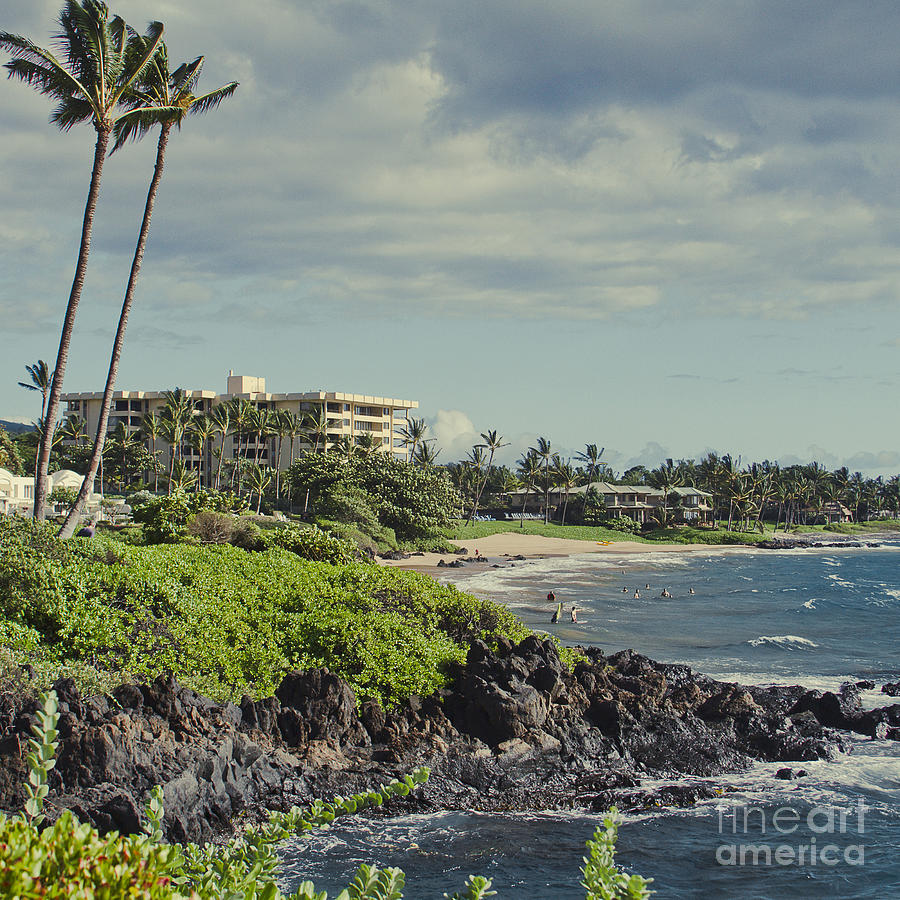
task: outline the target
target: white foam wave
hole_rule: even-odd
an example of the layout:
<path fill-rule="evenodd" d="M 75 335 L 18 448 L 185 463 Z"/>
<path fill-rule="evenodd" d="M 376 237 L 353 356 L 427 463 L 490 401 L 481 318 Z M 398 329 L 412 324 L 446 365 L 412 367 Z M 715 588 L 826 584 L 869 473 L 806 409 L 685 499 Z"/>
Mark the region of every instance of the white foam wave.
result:
<path fill-rule="evenodd" d="M 811 610 L 816 609 L 815 603 L 818 598 L 812 598 L 803 603 L 803 607 Z"/>
<path fill-rule="evenodd" d="M 767 645 L 775 645 L 786 649 L 807 648 L 813 649 L 818 647 L 819 645 L 810 639 L 795 635 L 779 635 L 775 636 L 763 636 L 747 641 L 751 646 L 756 647 Z"/>

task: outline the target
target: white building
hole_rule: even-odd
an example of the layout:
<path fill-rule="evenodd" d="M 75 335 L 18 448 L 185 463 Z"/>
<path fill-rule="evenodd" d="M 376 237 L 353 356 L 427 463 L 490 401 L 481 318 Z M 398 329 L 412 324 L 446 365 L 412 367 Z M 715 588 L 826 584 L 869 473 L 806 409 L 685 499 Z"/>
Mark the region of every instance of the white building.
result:
<path fill-rule="evenodd" d="M 34 476 L 16 476 L 7 470 L 0 467 L 0 514 L 31 515 L 34 501 Z M 71 470 L 60 470 L 47 476 L 47 496 L 49 497 L 55 489 L 61 487 L 80 491 L 84 477 Z M 92 492 L 88 498 L 87 509 L 95 508 L 100 505 L 101 495 Z M 67 511 L 61 507 L 53 511 L 61 513 Z"/>

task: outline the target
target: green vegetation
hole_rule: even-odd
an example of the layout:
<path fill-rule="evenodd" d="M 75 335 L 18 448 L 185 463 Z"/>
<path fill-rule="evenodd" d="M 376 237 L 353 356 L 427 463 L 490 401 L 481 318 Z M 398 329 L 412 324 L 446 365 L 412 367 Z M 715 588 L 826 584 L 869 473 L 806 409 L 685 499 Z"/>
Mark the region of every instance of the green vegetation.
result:
<path fill-rule="evenodd" d="M 389 706 L 413 693 L 428 695 L 444 685 L 446 664 L 464 658 L 469 643 L 477 637 L 493 644 L 501 634 L 517 642 L 530 633 L 511 612 L 418 574 L 359 563 L 338 565 L 308 561 L 278 547 L 252 553 L 229 545 L 135 547 L 100 538 L 59 541 L 48 526 L 11 518 L 0 520 L 0 617 L 10 651 L 21 655 L 36 654 L 47 668 L 53 661 L 76 671 L 89 666 L 100 680 L 112 673 L 148 678 L 169 671 L 190 686 L 216 698 L 271 695 L 287 671 L 324 666 L 348 680 L 360 698 L 372 697 Z M 313 542 L 337 540 L 312 533 Z"/>
<path fill-rule="evenodd" d="M 423 768 L 370 792 L 327 802 L 317 801 L 305 810 L 295 807 L 286 812 L 271 812 L 267 823 L 248 827 L 224 844 L 169 845 L 162 841 L 162 791 L 157 787 L 150 793 L 142 834 L 124 837 L 115 832 L 103 836 L 66 810 L 52 826 L 41 829 L 48 774 L 56 762 L 58 713 L 56 694 L 45 695 L 28 745 L 26 799 L 24 812 L 11 817 L 0 815 L 0 896 L 28 900 L 67 900 L 73 898 L 108 900 L 131 897 L 143 900 L 327 900 L 326 892 L 317 892 L 313 883 L 305 880 L 288 898 L 275 883 L 279 873 L 278 844 L 288 838 L 330 826 L 338 817 L 360 812 L 395 797 L 405 797 L 428 779 L 429 771 Z M 587 900 L 644 900 L 650 895 L 645 878 L 620 872 L 614 863 L 618 818 L 614 807 L 588 844 L 589 856 L 582 871 Z M 381 869 L 363 863 L 351 883 L 335 900 L 401 900 L 406 881 L 402 870 L 395 868 Z M 461 891 L 443 895 L 450 900 L 478 900 L 495 895 L 489 879 L 470 875 Z"/>
<path fill-rule="evenodd" d="M 581 540 L 590 542 L 631 540 L 645 541 L 645 536 L 624 532 L 611 528 L 597 526 L 546 524 L 534 520 L 521 523 L 509 521 L 476 521 L 465 525 L 461 520 L 451 527 L 444 530 L 448 538 L 459 541 L 475 540 L 499 533 L 530 534 L 572 540 Z"/>

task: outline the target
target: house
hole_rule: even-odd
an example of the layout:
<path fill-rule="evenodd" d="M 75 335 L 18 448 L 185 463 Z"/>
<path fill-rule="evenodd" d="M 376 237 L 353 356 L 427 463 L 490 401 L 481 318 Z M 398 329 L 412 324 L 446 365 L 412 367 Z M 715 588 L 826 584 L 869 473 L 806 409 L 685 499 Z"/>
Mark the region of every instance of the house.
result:
<path fill-rule="evenodd" d="M 606 482 L 595 482 L 570 489 L 568 497 L 569 504 L 580 503 L 583 495 L 591 489 L 602 498 L 609 516 L 615 518 L 626 516 L 641 524 L 656 519 L 665 502 L 675 522 L 706 522 L 712 514 L 712 494 L 693 487 L 672 487 L 667 494 L 661 489 L 643 485 L 619 485 Z M 525 507 L 526 514 L 543 509 L 544 493 L 539 489 L 530 490 Z M 552 490 L 549 497 L 551 509 L 560 506 L 565 500 L 564 492 Z M 525 500 L 525 490 L 519 490 L 511 493 L 511 498 L 520 497 L 519 504 L 514 498 L 512 505 L 516 512 L 521 511 L 521 502 Z"/>
<path fill-rule="evenodd" d="M 346 438 L 357 443 L 364 435 L 369 436 L 381 451 L 394 453 L 405 459 L 407 447 L 401 436 L 406 426 L 408 411 L 419 407 L 417 401 L 323 390 L 293 393 L 271 393 L 266 391 L 265 377 L 235 375 L 232 371 L 228 376 L 224 394 L 204 389 L 184 390 L 185 395 L 194 403 L 194 416 L 209 412 L 216 406 L 236 398 L 247 400 L 260 409 L 285 410 L 299 416 L 323 414 L 328 418 L 327 438 L 329 442 Z M 262 465 L 286 469 L 299 450 L 311 447 L 307 435 L 298 435 L 280 442 L 274 437 L 230 433 L 225 440 L 217 436 L 201 451 L 185 442 L 178 453 L 187 468 L 198 471 L 202 485 L 211 485 L 222 452 L 226 460 L 242 458 L 257 461 Z M 166 391 L 135 391 L 116 391 L 113 395 L 107 430 L 111 433 L 121 424 L 133 433 L 139 432 L 144 414 L 158 412 L 166 405 Z M 67 403 L 66 415 L 84 419 L 87 435 L 95 435 L 103 396 L 102 392 L 64 394 L 61 399 Z M 159 458 L 162 465 L 167 468 L 174 449 L 160 440 L 154 449 L 152 440 L 145 440 L 148 449 L 161 451 Z"/>
<path fill-rule="evenodd" d="M 31 516 L 34 500 L 34 476 L 16 476 L 7 470 L 0 468 L 0 514 Z M 81 488 L 84 476 L 70 470 L 60 470 L 47 476 L 47 493 L 49 497 L 56 488 L 68 488 L 78 492 Z M 88 509 L 99 507 L 101 496 L 92 492 L 89 496 L 87 505 Z M 62 507 L 55 512 L 65 512 Z"/>

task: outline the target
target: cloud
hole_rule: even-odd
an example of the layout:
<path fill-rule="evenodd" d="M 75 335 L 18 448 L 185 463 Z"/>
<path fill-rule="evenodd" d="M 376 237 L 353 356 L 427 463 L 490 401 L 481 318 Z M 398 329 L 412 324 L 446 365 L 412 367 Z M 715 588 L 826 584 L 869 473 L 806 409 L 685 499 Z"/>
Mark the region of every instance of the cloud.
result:
<path fill-rule="evenodd" d="M 461 459 L 471 450 L 472 446 L 480 440 L 480 436 L 468 415 L 460 410 L 449 410 L 439 409 L 434 417 L 426 420 L 429 427 L 428 438 L 435 438 L 435 446 L 441 450 L 440 462 L 444 463 Z"/>

